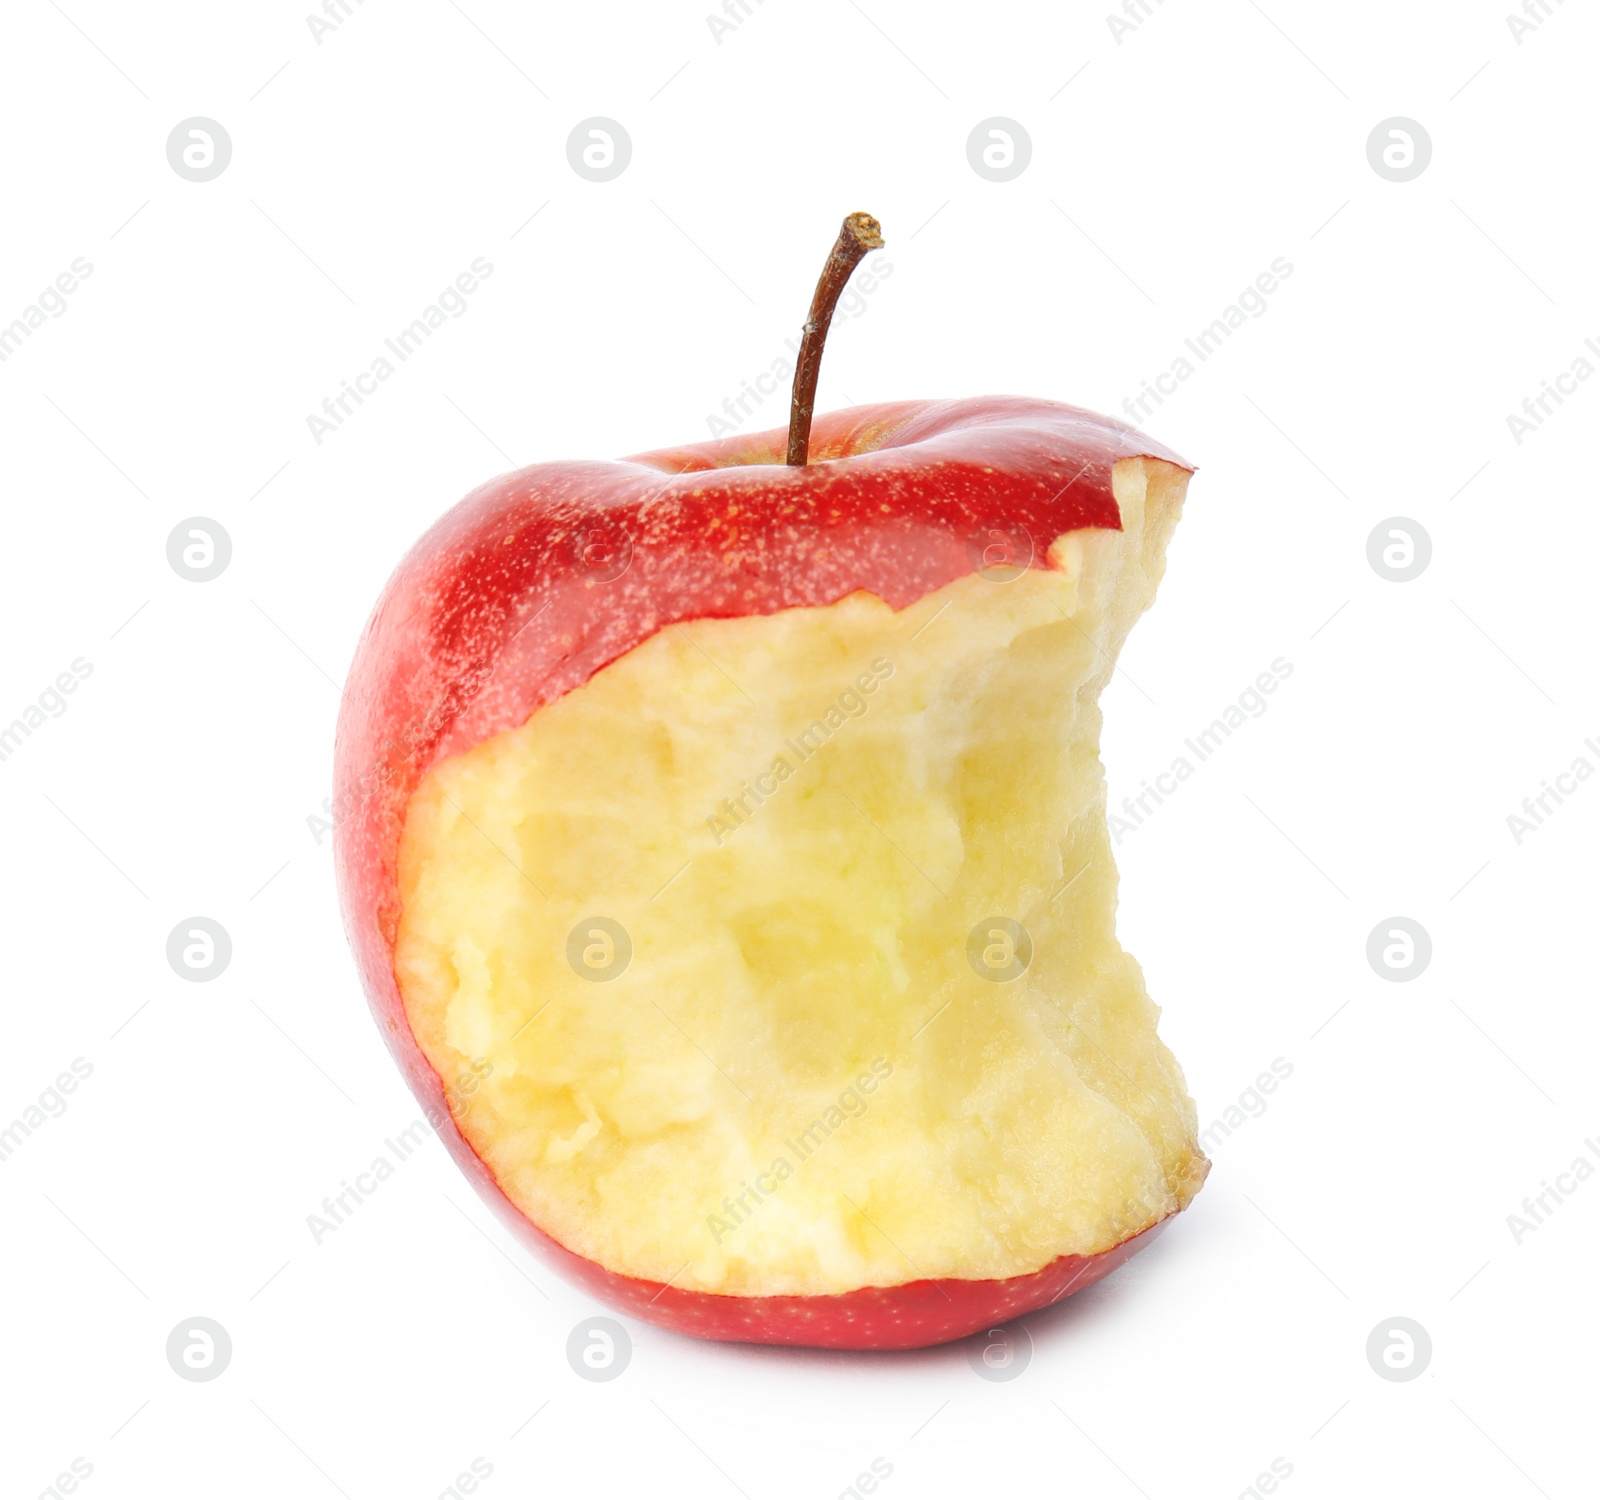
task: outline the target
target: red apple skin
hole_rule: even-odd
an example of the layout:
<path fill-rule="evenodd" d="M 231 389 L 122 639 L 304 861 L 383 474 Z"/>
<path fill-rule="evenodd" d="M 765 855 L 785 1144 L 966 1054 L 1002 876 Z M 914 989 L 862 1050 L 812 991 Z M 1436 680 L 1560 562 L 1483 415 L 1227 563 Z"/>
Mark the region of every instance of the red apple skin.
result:
<path fill-rule="evenodd" d="M 1095 1283 L 1157 1238 L 1171 1221 L 1170 1216 L 1103 1253 L 1089 1256 L 1065 1255 L 1030 1274 L 1002 1280 L 924 1279 L 888 1287 L 865 1287 L 840 1295 L 749 1297 L 699 1293 L 613 1273 L 558 1246 L 557 1266 L 572 1280 L 618 1311 L 681 1333 L 721 1341 L 859 1350 L 905 1350 L 940 1344 L 1000 1326 L 1051 1305 Z M 553 1243 L 507 1202 L 513 1228 L 524 1241 L 540 1249 Z"/>
<path fill-rule="evenodd" d="M 1189 469 L 1180 457 L 1117 421 L 1062 404 L 1014 396 L 872 405 L 816 417 L 808 465 L 785 467 L 783 430 L 658 451 L 622 461 L 542 463 L 494 479 L 468 495 L 416 543 L 388 582 L 358 645 L 345 690 L 335 750 L 335 860 L 345 925 L 376 1021 L 427 1116 L 469 1178 L 523 1241 L 614 1308 L 672 1329 L 715 1339 L 861 1349 L 911 1348 L 947 1341 L 1029 1313 L 1097 1280 L 1151 1239 L 1160 1224 L 1095 1257 L 1064 1256 L 1036 1272 L 1008 1280 L 924 1280 L 821 1297 L 738 1297 L 686 1291 L 613 1273 L 563 1248 L 515 1208 L 453 1122 L 448 1092 L 410 1033 L 391 960 L 400 908 L 396 856 L 407 805 L 420 780 L 435 763 L 513 727 L 672 623 L 830 604 L 865 589 L 900 610 L 955 579 L 991 564 L 1049 567 L 1045 552 L 1059 534 L 1082 528 L 1121 529 L 1111 470 L 1118 458 L 1145 455 Z"/>

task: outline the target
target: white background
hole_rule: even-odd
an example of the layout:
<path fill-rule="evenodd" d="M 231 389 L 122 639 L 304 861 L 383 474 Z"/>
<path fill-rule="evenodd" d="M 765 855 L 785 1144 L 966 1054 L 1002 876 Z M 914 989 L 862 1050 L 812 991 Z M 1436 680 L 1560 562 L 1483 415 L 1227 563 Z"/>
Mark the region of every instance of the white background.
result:
<path fill-rule="evenodd" d="M 13 0 L 4 13 L 2 322 L 82 256 L 94 271 L 0 368 L 5 524 L 0 724 L 82 657 L 94 672 L 0 767 L 7 990 L 0 1126 L 81 1056 L 93 1075 L 3 1163 L 3 1492 L 35 1497 L 80 1457 L 86 1495 L 437 1497 L 478 1457 L 494 1467 L 480 1494 L 835 1497 L 877 1456 L 894 1467 L 879 1495 L 1240 1496 L 1277 1457 L 1293 1467 L 1279 1495 L 1592 1496 L 1597 1186 L 1585 1181 L 1518 1245 L 1506 1219 L 1599 1137 L 1593 933 L 1599 782 L 1587 782 L 1519 846 L 1506 819 L 1596 737 L 1594 380 L 1518 445 L 1505 419 L 1600 336 L 1594 280 L 1595 14 L 1566 3 L 1517 43 L 1500 0 L 1329 6 L 1302 0 L 1168 0 L 1117 42 L 1097 4 L 935 7 L 906 0 L 761 0 L 718 45 L 699 0 L 536 8 L 495 0 L 367 0 L 318 45 L 299 6 Z M 1122 938 L 1140 958 L 1206 1123 L 1279 1057 L 1294 1069 L 1265 1110 L 1221 1143 L 1204 1193 L 1154 1249 L 1029 1327 L 1033 1362 L 1012 1382 L 979 1380 L 963 1347 L 887 1357 L 703 1345 L 634 1324 L 632 1365 L 612 1384 L 583 1383 L 565 1362 L 566 1336 L 594 1305 L 514 1247 L 432 1140 L 320 1247 L 306 1218 L 418 1114 L 369 1020 L 337 919 L 329 848 L 307 825 L 328 795 L 338 688 L 377 590 L 413 537 L 472 485 L 513 465 L 688 441 L 794 334 L 842 213 L 879 215 L 893 272 L 833 332 L 820 404 L 1017 391 L 1115 411 L 1279 256 L 1293 276 L 1144 426 L 1200 466 L 1163 589 L 1106 697 L 1112 802 L 1135 791 L 1280 655 L 1295 669 L 1272 702 L 1123 844 Z M 494 273 L 415 358 L 319 447 L 305 420 L 480 255 Z M 225 925 L 235 956 L 213 983 L 184 983 L 164 958 L 168 931 L 196 913 Z M 178 1380 L 163 1355 L 169 1329 L 200 1314 L 229 1330 L 233 1362 L 210 1384 Z M 621 121 L 634 143 L 628 170 L 598 185 L 568 167 L 568 131 L 595 114 Z M 1428 929 L 1435 956 L 1417 980 L 1387 983 L 1366 962 L 1368 932 L 1398 914 Z M 1411 1383 L 1380 1380 L 1364 1355 L 1370 1330 L 1400 1314 L 1430 1331 L 1432 1363 Z M 168 132 L 195 114 L 224 124 L 234 157 L 212 182 L 186 182 L 167 163 Z M 990 115 L 1019 121 L 1034 148 L 1026 172 L 996 185 L 968 166 L 967 134 Z M 197 585 L 167 565 L 167 533 L 198 514 L 231 534 L 228 571 Z M 1426 126 L 1432 164 L 1402 184 L 1368 165 L 1368 133 L 1397 114 Z M 1403 585 L 1368 566 L 1368 533 L 1394 515 L 1426 528 L 1433 562 Z"/>

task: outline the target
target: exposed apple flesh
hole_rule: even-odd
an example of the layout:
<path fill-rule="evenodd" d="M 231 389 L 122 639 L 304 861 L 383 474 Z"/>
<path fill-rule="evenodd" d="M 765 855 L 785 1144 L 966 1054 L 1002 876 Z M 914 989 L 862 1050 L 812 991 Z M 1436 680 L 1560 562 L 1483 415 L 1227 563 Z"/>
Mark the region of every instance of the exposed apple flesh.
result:
<path fill-rule="evenodd" d="M 1188 473 L 1161 458 L 1124 457 L 1113 471 L 1121 527 L 1065 530 L 1033 568 L 960 576 L 900 608 L 863 589 L 829 603 L 660 629 L 521 723 L 436 761 L 409 798 L 400 839 L 394 967 L 409 1029 L 439 1077 L 486 1073 L 454 1124 L 514 1207 L 565 1249 L 616 1275 L 727 1299 L 825 1298 L 918 1282 L 1007 1282 L 1110 1253 L 1185 1206 L 1205 1176 L 1194 1113 L 1135 964 L 1114 938 L 1116 874 L 1106 833 L 1097 698 L 1130 624 L 1152 599 Z M 979 977 L 968 957 L 968 935 L 996 916 L 1018 921 L 1033 940 L 1027 972 L 1004 983 Z M 620 923 L 633 945 L 627 969 L 606 983 L 584 979 L 568 960 L 568 935 L 596 916 Z M 981 1307 L 957 1333 L 983 1326 L 996 1312 Z"/>

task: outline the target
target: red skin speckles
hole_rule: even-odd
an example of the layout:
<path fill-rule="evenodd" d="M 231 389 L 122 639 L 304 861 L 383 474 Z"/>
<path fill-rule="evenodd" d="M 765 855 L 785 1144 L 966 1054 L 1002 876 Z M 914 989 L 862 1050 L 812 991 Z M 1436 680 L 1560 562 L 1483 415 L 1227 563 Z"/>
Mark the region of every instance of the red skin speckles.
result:
<path fill-rule="evenodd" d="M 398 843 L 408 800 L 432 764 L 517 725 L 671 623 L 829 604 L 864 589 L 900 610 L 952 580 L 993 562 L 1047 567 L 1046 549 L 1064 531 L 1120 527 L 1111 470 L 1117 459 L 1145 454 L 1188 468 L 1176 455 L 1119 422 L 1058 403 L 1008 396 L 955 401 L 887 403 L 817 417 L 806 467 L 783 466 L 784 431 L 696 444 L 619 461 L 543 463 L 492 480 L 466 497 L 420 538 L 387 584 L 355 654 L 339 722 L 335 765 L 335 859 L 346 926 L 376 1020 L 429 1118 L 473 1183 L 522 1239 L 612 1306 L 676 1330 L 719 1339 L 855 1348 L 904 1348 L 942 1342 L 1030 1312 L 1096 1280 L 1155 1235 L 1151 1229 L 1096 1257 L 1063 1257 L 1033 1274 L 1004 1281 L 922 1281 L 819 1298 L 728 1297 L 681 1290 L 614 1274 L 559 1247 L 508 1200 L 451 1120 L 443 1086 L 410 1033 L 393 971 Z"/>

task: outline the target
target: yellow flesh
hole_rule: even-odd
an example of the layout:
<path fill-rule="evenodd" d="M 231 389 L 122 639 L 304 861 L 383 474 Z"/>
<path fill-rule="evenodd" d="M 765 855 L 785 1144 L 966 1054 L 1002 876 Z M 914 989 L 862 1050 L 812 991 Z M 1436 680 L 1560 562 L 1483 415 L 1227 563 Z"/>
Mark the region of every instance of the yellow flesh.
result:
<path fill-rule="evenodd" d="M 1157 461 L 1123 460 L 1115 473 L 1125 531 L 1074 531 L 1051 549 L 1053 567 L 1002 582 L 969 575 L 899 613 L 865 592 L 827 607 L 669 627 L 527 722 L 433 768 L 411 800 L 402 839 L 396 970 L 413 1033 L 443 1079 L 481 1075 L 457 1122 L 515 1205 L 566 1247 L 616 1272 L 726 1294 L 827 1294 L 930 1277 L 1005 1278 L 1036 1270 L 1061 1254 L 1101 1252 L 1185 1205 L 1205 1176 L 1193 1108 L 1135 964 L 1114 939 L 1116 876 L 1105 826 L 1097 696 L 1128 627 L 1152 597 L 1187 475 Z M 1009 983 L 979 978 L 968 958 L 968 933 L 995 916 L 1019 920 L 1034 942 L 1031 966 Z M 603 964 L 607 939 L 583 919 L 618 921 L 633 943 L 629 967 L 609 982 L 581 978 L 566 958 L 570 932 Z M 772 794 L 748 795 L 738 823 L 721 805 L 765 774 Z"/>

